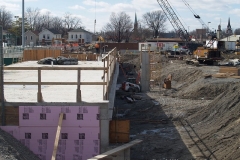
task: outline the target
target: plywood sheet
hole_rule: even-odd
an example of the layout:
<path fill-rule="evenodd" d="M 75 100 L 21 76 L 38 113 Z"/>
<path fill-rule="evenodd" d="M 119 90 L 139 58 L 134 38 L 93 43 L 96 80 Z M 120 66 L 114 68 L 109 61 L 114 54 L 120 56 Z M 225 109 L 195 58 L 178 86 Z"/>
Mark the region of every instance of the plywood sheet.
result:
<path fill-rule="evenodd" d="M 130 121 L 128 120 L 113 120 L 111 121 L 110 122 L 110 126 L 109 133 L 110 139 L 110 143 L 125 143 L 129 142 L 130 125 Z"/>

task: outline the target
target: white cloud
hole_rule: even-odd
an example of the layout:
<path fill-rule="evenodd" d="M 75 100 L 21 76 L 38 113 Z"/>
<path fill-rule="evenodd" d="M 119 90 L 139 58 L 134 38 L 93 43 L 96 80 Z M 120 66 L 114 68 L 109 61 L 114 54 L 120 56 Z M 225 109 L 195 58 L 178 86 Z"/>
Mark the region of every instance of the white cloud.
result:
<path fill-rule="evenodd" d="M 96 6 L 96 8 L 103 7 L 108 7 L 111 5 L 109 3 L 103 2 L 99 2 L 91 0 L 84 0 L 83 3 L 84 4 L 90 6 Z"/>
<path fill-rule="evenodd" d="M 67 8 L 76 10 L 81 9 L 86 9 L 84 7 L 77 5 L 73 5 L 75 6 L 70 6 Z"/>
<path fill-rule="evenodd" d="M 47 9 L 41 9 L 40 12 L 40 14 L 43 14 L 50 13 L 51 15 L 51 11 Z"/>

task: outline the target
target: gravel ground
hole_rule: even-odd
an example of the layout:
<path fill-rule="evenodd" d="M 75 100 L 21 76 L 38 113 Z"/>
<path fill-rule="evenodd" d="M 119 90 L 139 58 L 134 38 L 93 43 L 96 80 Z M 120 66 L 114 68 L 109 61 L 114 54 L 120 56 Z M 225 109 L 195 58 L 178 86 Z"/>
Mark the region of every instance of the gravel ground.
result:
<path fill-rule="evenodd" d="M 39 158 L 25 146 L 19 141 L 17 140 L 12 136 L 4 131 L 0 129 L 0 160 L 39 160 Z"/>

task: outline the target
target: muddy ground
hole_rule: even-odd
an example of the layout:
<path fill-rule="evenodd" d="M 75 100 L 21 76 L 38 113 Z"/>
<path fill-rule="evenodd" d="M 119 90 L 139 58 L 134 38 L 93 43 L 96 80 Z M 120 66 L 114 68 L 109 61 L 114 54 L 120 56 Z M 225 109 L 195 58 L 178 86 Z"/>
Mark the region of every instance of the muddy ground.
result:
<path fill-rule="evenodd" d="M 130 136 L 131 140 L 142 138 L 143 142 L 131 148 L 131 160 L 167 160 L 171 159 L 186 160 L 194 159 L 199 160 L 205 159 L 222 160 L 235 160 L 240 159 L 240 96 L 240 79 L 232 78 L 218 78 L 210 77 L 206 78 L 205 75 L 211 75 L 219 72 L 219 66 L 187 66 L 183 60 L 171 60 L 160 55 L 156 55 L 158 60 L 158 76 L 156 84 L 150 87 L 150 91 L 146 93 L 135 93 L 142 98 L 132 103 L 128 103 L 123 97 L 126 93 L 122 91 L 117 91 L 115 105 L 117 112 L 115 115 L 121 115 L 121 117 L 114 116 L 117 119 L 130 119 Z M 130 64 L 139 66 L 139 57 L 132 55 L 124 59 L 128 67 Z M 162 88 L 163 81 L 170 73 L 173 77 L 171 90 Z M 118 84 L 123 78 L 123 74 L 120 72 Z"/>

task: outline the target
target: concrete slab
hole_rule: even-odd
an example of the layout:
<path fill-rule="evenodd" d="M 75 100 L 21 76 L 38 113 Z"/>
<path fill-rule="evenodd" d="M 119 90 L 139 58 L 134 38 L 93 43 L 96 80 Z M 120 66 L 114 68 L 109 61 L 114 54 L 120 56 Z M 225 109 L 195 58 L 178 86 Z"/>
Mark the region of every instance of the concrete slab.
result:
<path fill-rule="evenodd" d="M 76 93 L 77 85 L 46 85 L 42 86 L 42 90 L 43 100 L 46 102 L 76 102 Z M 37 85 L 29 85 L 25 86 L 21 85 L 4 85 L 4 91 L 5 97 L 8 102 L 37 102 Z M 43 70 L 42 73 L 42 82 L 77 82 L 77 71 L 73 70 Z M 4 70 L 4 81 L 9 82 L 37 82 L 38 78 L 37 75 L 37 71 L 33 70 L 24 71 L 14 70 L 15 71 L 8 70 Z M 103 102 L 103 85 L 82 85 L 81 88 L 82 97 L 82 101 L 91 102 Z M 81 82 L 103 82 L 102 78 L 103 74 L 103 70 L 82 70 L 81 73 Z M 103 62 L 99 61 L 79 61 L 79 65 L 64 65 L 64 67 L 104 67 Z M 43 65 L 37 64 L 37 61 L 29 61 L 10 65 L 9 67 L 53 67 L 50 65 Z M 63 65 L 54 65 L 54 67 L 63 67 Z"/>

